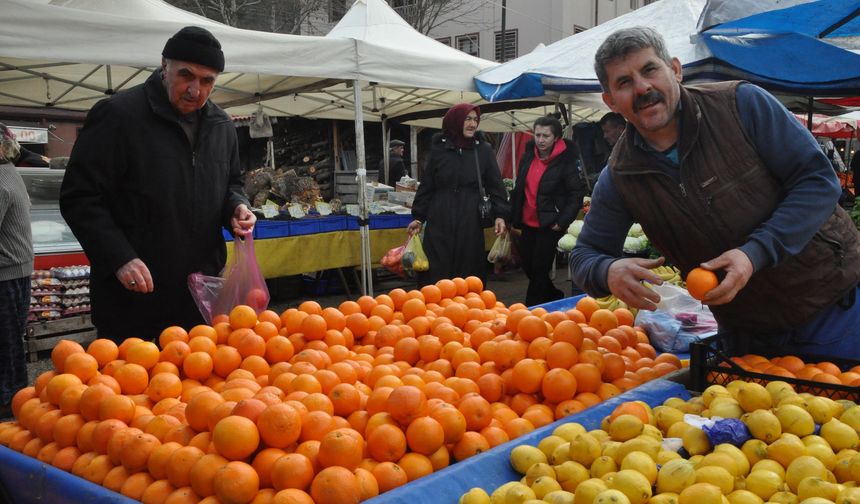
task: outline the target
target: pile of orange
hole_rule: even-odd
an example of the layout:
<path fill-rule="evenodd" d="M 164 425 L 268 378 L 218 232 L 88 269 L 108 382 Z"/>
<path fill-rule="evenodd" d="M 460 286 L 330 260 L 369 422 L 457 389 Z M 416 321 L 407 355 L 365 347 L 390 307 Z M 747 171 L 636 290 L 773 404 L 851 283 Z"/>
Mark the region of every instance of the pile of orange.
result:
<path fill-rule="evenodd" d="M 748 354 L 743 356 L 731 357 L 730 360 L 746 371 L 780 377 L 795 378 L 827 384 L 854 386 L 860 386 L 860 365 L 844 371 L 833 362 L 825 361 L 814 363 L 808 363 L 798 356 L 790 355 L 767 358 L 760 355 Z M 712 382 L 720 378 L 720 383 L 739 378 L 725 373 L 712 373 L 709 377 Z M 729 367 L 728 363 L 724 362 L 720 366 Z"/>
<path fill-rule="evenodd" d="M 676 355 L 657 355 L 627 309 L 601 310 L 593 298 L 584 298 L 568 312 L 550 312 L 517 304 L 506 307 L 476 277 L 448 279 L 412 292 L 400 289 L 327 308 L 309 300 L 280 314 L 239 306 L 208 324 L 191 328 L 169 327 L 162 332 L 158 344 L 131 338 L 118 345 L 101 338 L 86 347 L 63 340 L 51 354 L 55 368 L 15 395 L 12 406 L 17 421 L 0 424 L 0 443 L 142 502 L 301 503 L 357 503 L 486 450 L 681 367 Z"/>

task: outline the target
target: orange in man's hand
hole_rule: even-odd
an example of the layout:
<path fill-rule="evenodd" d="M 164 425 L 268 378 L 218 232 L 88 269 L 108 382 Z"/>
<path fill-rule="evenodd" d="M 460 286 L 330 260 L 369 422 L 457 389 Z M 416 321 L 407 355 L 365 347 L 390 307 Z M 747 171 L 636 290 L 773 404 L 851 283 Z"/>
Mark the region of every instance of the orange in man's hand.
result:
<path fill-rule="evenodd" d="M 697 267 L 690 271 L 686 278 L 686 283 L 687 289 L 692 297 L 700 301 L 704 299 L 705 294 L 714 288 L 719 284 L 717 277 L 712 271 Z"/>

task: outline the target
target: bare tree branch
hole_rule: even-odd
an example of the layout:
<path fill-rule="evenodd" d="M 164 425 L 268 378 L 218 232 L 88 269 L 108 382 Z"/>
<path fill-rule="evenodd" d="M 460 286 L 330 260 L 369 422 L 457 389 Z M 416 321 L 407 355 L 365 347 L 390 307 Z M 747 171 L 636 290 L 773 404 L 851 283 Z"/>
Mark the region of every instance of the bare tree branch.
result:
<path fill-rule="evenodd" d="M 470 0 L 388 0 L 394 10 L 418 31 L 424 34 L 428 34 L 435 28 L 447 22 L 460 22 L 463 17 L 479 10 L 483 3 Z"/>

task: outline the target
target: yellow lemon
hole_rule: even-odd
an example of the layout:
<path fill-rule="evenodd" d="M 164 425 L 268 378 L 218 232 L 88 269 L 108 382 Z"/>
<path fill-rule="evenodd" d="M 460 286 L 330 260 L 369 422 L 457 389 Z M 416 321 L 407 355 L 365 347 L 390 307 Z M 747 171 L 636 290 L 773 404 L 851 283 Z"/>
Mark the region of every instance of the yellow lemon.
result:
<path fill-rule="evenodd" d="M 627 496 L 621 491 L 612 489 L 608 489 L 599 493 L 594 500 L 594 504 L 631 504 L 631 503 Z"/>
<path fill-rule="evenodd" d="M 586 430 L 580 423 L 571 422 L 560 425 L 553 430 L 552 435 L 561 437 L 567 441 L 572 441 L 575 436 L 586 432 Z"/>
<path fill-rule="evenodd" d="M 774 412 L 781 424 L 783 432 L 790 433 L 802 437 L 813 433 L 815 428 L 814 420 L 810 414 L 800 406 L 789 404 L 784 404 L 776 408 Z"/>
<path fill-rule="evenodd" d="M 591 477 L 588 468 L 577 462 L 573 461 L 567 461 L 554 467 L 555 471 L 556 479 L 564 490 L 572 492 L 577 488 L 579 484 L 587 480 Z"/>
<path fill-rule="evenodd" d="M 753 438 L 761 440 L 767 443 L 774 442 L 782 433 L 782 427 L 778 417 L 768 410 L 757 410 L 741 416 L 741 419 L 749 430 Z"/>
<path fill-rule="evenodd" d="M 658 473 L 656 487 L 658 493 L 679 493 L 685 488 L 696 482 L 696 474 L 694 466 L 688 461 L 684 459 L 671 460 L 661 467 Z"/>
<path fill-rule="evenodd" d="M 751 412 L 762 409 L 766 410 L 771 408 L 773 403 L 772 397 L 766 388 L 758 383 L 746 382 L 742 382 L 738 390 L 737 397 L 737 401 L 741 408 L 746 412 Z"/>
<path fill-rule="evenodd" d="M 545 503 L 552 504 L 574 504 L 575 500 L 575 495 L 569 491 L 561 490 L 557 490 L 544 495 L 543 500 Z"/>
<path fill-rule="evenodd" d="M 650 485 L 654 485 L 657 479 L 658 471 L 656 462 L 650 456 L 643 452 L 639 451 L 634 451 L 627 454 L 622 461 L 620 465 L 620 470 L 634 470 L 645 476 Z"/>
<path fill-rule="evenodd" d="M 844 449 L 856 449 L 860 440 L 856 430 L 852 427 L 832 417 L 831 420 L 821 426 L 820 434 L 829 444 L 833 450 L 838 451 Z"/>
<path fill-rule="evenodd" d="M 532 465 L 538 463 L 547 463 L 547 457 L 541 450 L 534 446 L 528 445 L 520 445 L 513 448 L 511 452 L 510 459 L 511 464 L 514 469 L 521 474 L 525 474 Z"/>
<path fill-rule="evenodd" d="M 733 491 L 735 482 L 735 478 L 729 471 L 722 467 L 716 466 L 700 466 L 696 470 L 696 482 L 699 483 L 703 482 L 712 484 L 719 487 L 723 494 L 727 495 Z"/>
<path fill-rule="evenodd" d="M 644 504 L 652 495 L 651 482 L 642 474 L 633 470 L 625 469 L 617 472 L 612 480 L 608 485 L 610 489 L 618 490 L 625 494 L 629 500 L 631 504 Z"/>
<path fill-rule="evenodd" d="M 726 496 L 731 504 L 762 504 L 764 501 L 757 495 L 747 490 L 744 489 L 735 490 Z"/>
<path fill-rule="evenodd" d="M 777 440 L 768 445 L 767 449 L 768 457 L 780 463 L 783 467 L 788 468 L 789 464 L 796 458 L 805 454 L 805 446 L 798 436 L 790 433 L 783 433 Z"/>
<path fill-rule="evenodd" d="M 823 498 L 835 502 L 839 491 L 838 486 L 821 478 L 815 477 L 807 477 L 802 479 L 798 485 L 797 494 L 799 500 L 803 501 L 808 498 L 815 497 Z"/>
<path fill-rule="evenodd" d="M 798 486 L 801 480 L 807 477 L 815 477 L 825 479 L 827 470 L 821 461 L 811 456 L 803 455 L 794 459 L 786 469 L 785 481 L 791 490 L 797 493 Z"/>
<path fill-rule="evenodd" d="M 765 501 L 769 500 L 770 496 L 779 491 L 783 490 L 785 487 L 783 480 L 779 475 L 773 472 L 765 470 L 752 470 L 745 479 L 745 489 L 750 491 L 757 495 Z"/>
<path fill-rule="evenodd" d="M 696 483 L 682 490 L 679 495 L 679 504 L 722 504 L 723 500 L 723 496 L 720 490 L 717 486 L 707 483 Z"/>
<path fill-rule="evenodd" d="M 458 502 L 460 504 L 490 504 L 490 497 L 484 489 L 477 487 L 473 487 L 468 491 L 461 496 Z"/>
<path fill-rule="evenodd" d="M 704 454 L 711 451 L 711 445 L 709 439 L 702 429 L 695 427 L 694 428 L 687 430 L 682 437 L 683 446 L 688 453 L 692 455 Z"/>
<path fill-rule="evenodd" d="M 608 487 L 604 481 L 598 478 L 591 478 L 581 483 L 576 489 L 574 493 L 575 497 L 575 504 L 592 504 L 597 495 L 608 488 Z"/>
<path fill-rule="evenodd" d="M 534 493 L 537 499 L 542 499 L 548 493 L 562 489 L 561 485 L 554 479 L 548 476 L 542 476 L 535 480 L 530 486 Z"/>
<path fill-rule="evenodd" d="M 591 465 L 596 458 L 600 456 L 602 451 L 600 442 L 593 436 L 587 433 L 577 434 L 570 442 L 569 445 L 568 459 L 579 463 L 587 467 Z"/>
<path fill-rule="evenodd" d="M 541 477 L 548 476 L 554 479 L 556 478 L 556 472 L 548 463 L 540 462 L 541 463 L 536 463 L 529 467 L 525 474 L 526 484 L 530 486 L 534 483 L 535 480 Z"/>
<path fill-rule="evenodd" d="M 569 442 L 563 438 L 559 436 L 554 435 L 550 435 L 542 439 L 538 444 L 538 448 L 549 458 L 553 452 L 559 445 Z"/>

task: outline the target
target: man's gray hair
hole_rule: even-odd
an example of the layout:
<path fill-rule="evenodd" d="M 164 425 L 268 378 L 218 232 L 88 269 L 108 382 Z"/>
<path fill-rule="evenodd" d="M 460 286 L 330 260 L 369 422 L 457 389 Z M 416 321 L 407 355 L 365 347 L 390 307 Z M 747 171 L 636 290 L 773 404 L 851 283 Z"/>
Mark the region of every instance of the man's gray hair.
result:
<path fill-rule="evenodd" d="M 600 46 L 595 55 L 594 69 L 604 91 L 608 91 L 608 77 L 605 66 L 616 59 L 625 57 L 632 52 L 648 48 L 652 48 L 658 57 L 668 65 L 672 66 L 672 59 L 667 50 L 663 37 L 652 28 L 641 26 L 618 30 L 610 34 Z"/>

